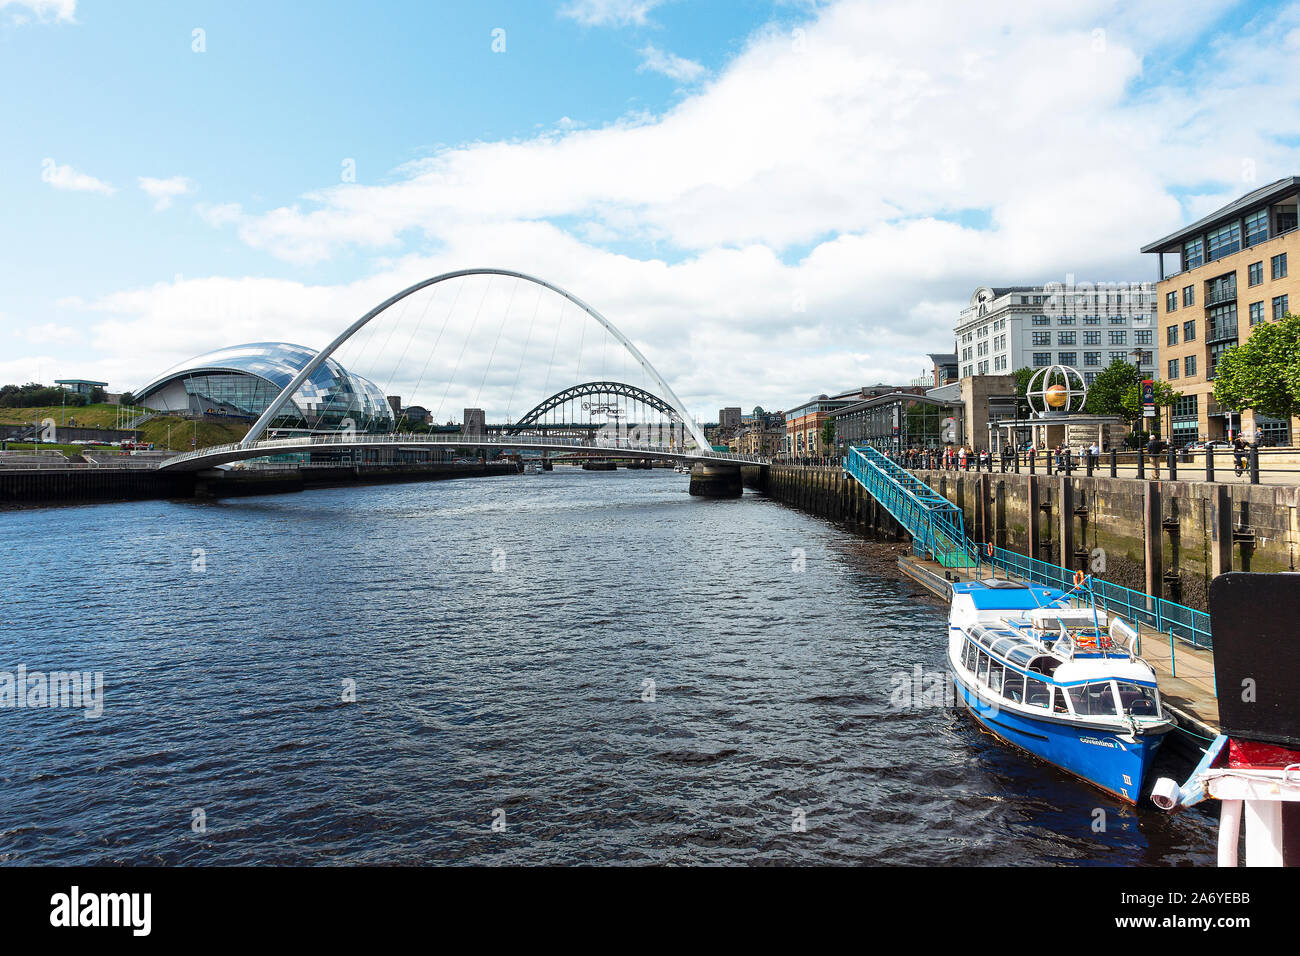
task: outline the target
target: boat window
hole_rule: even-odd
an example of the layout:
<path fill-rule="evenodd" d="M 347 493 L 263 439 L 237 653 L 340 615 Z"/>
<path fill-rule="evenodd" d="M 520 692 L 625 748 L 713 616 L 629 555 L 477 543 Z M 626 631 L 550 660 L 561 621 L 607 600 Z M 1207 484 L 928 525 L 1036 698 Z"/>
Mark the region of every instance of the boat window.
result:
<path fill-rule="evenodd" d="M 1017 642 L 1015 638 L 1011 637 L 1004 637 L 996 642 L 992 647 L 992 652 L 1000 656 L 1005 656 L 1007 649 Z"/>
<path fill-rule="evenodd" d="M 1084 716 L 1116 716 L 1115 702 L 1112 681 L 1103 681 L 1068 688 L 1075 713 Z"/>
<path fill-rule="evenodd" d="M 973 672 L 974 671 L 978 652 L 974 643 L 967 640 L 965 647 L 965 652 L 963 658 L 963 664 L 966 669 Z"/>
<path fill-rule="evenodd" d="M 1045 708 L 1049 707 L 1050 697 L 1050 686 L 1043 681 L 1037 678 L 1030 676 L 1025 678 L 1026 688 L 1025 692 L 1024 703 L 1030 706 Z"/>
<path fill-rule="evenodd" d="M 978 665 L 978 679 L 982 682 L 987 684 L 988 680 L 989 663 L 989 659 L 987 655 L 981 651 L 979 654 Z"/>
<path fill-rule="evenodd" d="M 1006 668 L 1003 682 L 1002 695 L 1007 698 L 1017 703 L 1022 703 L 1024 699 L 1025 680 L 1023 675 L 1010 668 Z"/>
<path fill-rule="evenodd" d="M 1158 716 L 1159 712 L 1158 702 L 1155 689 L 1150 687 L 1129 682 L 1119 681 L 1116 685 L 1122 712 L 1134 716 Z"/>
<path fill-rule="evenodd" d="M 1055 687 L 1052 690 L 1052 709 L 1054 713 L 1061 714 L 1069 714 L 1069 706 L 1066 697 L 1065 688 Z"/>
<path fill-rule="evenodd" d="M 1011 661 L 1022 665 L 1026 665 L 1033 655 L 1033 650 L 1026 646 L 1022 645 L 1010 650 L 1006 656 Z"/>
<path fill-rule="evenodd" d="M 1003 682 L 1003 678 L 1004 668 L 1002 664 L 995 661 L 991 663 L 988 675 L 987 682 L 990 689 L 995 693 L 1001 693 Z"/>

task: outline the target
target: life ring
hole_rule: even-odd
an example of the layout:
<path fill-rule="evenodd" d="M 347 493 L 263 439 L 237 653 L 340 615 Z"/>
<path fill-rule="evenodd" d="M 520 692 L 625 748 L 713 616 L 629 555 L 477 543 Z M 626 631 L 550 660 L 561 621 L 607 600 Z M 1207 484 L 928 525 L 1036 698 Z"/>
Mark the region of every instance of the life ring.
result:
<path fill-rule="evenodd" d="M 985 552 L 988 557 L 992 557 L 994 552 L 994 545 L 989 541 L 986 545 Z"/>
<path fill-rule="evenodd" d="M 1077 570 L 1074 575 L 1073 580 L 1074 586 L 1077 587 L 1081 586 L 1085 580 L 1085 573 L 1081 570 Z"/>

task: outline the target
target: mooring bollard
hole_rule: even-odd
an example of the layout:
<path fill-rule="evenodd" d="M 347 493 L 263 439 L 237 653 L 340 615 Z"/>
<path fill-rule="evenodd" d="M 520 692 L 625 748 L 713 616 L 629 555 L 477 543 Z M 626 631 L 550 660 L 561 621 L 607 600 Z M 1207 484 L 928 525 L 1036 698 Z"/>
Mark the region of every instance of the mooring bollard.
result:
<path fill-rule="evenodd" d="M 1137 453 L 1137 478 L 1140 480 L 1145 479 L 1145 455 L 1139 446 Z"/>
<path fill-rule="evenodd" d="M 1259 450 L 1257 445 L 1252 445 L 1249 452 L 1250 480 L 1250 484 L 1260 484 L 1260 477 Z"/>
<path fill-rule="evenodd" d="M 1109 450 L 1110 468 L 1110 478 L 1117 478 L 1117 449 L 1113 448 Z"/>
<path fill-rule="evenodd" d="M 1176 450 L 1171 444 L 1167 451 L 1167 464 L 1170 480 L 1176 480 L 1177 476 Z"/>
<path fill-rule="evenodd" d="M 1093 477 L 1094 465 L 1094 457 L 1090 449 L 1086 455 L 1086 476 L 1090 478 Z"/>
<path fill-rule="evenodd" d="M 1205 481 L 1211 483 L 1215 481 L 1214 447 L 1205 447 Z"/>

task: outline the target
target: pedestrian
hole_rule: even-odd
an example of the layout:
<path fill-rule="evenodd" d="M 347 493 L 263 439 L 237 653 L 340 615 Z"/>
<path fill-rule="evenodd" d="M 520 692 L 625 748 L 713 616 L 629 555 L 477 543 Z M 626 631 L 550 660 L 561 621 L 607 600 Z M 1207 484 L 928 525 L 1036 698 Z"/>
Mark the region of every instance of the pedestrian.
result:
<path fill-rule="evenodd" d="M 1154 479 L 1159 479 L 1159 456 L 1162 449 L 1162 443 L 1156 435 L 1152 434 L 1147 444 L 1147 451 L 1151 459 Z"/>

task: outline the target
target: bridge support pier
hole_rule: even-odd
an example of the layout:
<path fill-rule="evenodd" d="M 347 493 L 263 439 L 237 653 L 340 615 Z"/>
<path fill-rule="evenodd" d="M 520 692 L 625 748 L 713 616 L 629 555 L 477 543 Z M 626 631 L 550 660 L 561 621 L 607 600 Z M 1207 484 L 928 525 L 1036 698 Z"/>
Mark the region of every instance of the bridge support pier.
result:
<path fill-rule="evenodd" d="M 737 466 L 706 464 L 697 463 L 691 468 L 689 491 L 690 495 L 717 498 L 727 498 L 742 497 L 743 487 L 741 469 Z"/>

